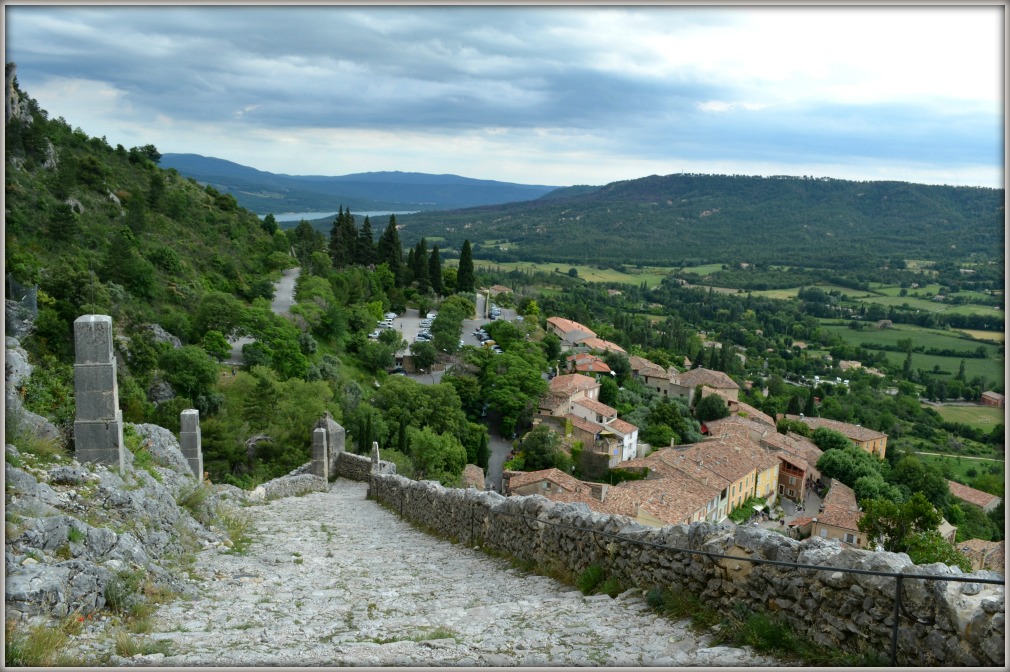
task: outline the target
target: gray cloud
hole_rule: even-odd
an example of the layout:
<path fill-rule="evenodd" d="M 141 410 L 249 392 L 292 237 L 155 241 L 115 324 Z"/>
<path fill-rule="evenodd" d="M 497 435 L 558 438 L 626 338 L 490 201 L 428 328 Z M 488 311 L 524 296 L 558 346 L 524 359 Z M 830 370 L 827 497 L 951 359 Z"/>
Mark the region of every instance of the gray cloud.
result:
<path fill-rule="evenodd" d="M 706 101 L 739 101 L 760 93 L 760 87 L 734 81 L 733 72 L 713 72 L 689 63 L 654 64 L 656 40 L 673 53 L 699 30 L 720 30 L 738 25 L 741 16 L 731 11 L 695 11 L 677 7 L 617 11 L 591 8 L 333 7 L 41 7 L 7 6 L 7 60 L 18 62 L 23 89 L 64 78 L 108 83 L 122 93 L 120 114 L 141 124 L 161 115 L 182 124 L 239 124 L 233 130 L 357 129 L 447 136 L 484 129 L 509 129 L 513 132 L 557 129 L 564 135 L 592 138 L 596 149 L 643 160 L 683 159 L 746 160 L 792 164 L 860 159 L 1002 166 L 1002 111 L 947 110 L 928 101 L 882 101 L 847 105 L 813 100 L 720 112 L 701 111 Z"/>

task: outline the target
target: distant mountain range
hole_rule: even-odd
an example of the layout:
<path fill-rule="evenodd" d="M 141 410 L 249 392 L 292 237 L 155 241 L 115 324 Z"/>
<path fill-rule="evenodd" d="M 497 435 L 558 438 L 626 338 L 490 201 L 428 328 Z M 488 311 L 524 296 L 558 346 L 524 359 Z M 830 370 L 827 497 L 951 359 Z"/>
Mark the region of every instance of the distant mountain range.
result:
<path fill-rule="evenodd" d="M 193 154 L 168 154 L 161 155 L 160 167 L 176 169 L 182 176 L 189 177 L 235 197 L 239 205 L 259 214 L 293 212 L 337 211 L 340 206 L 357 211 L 417 211 L 442 210 L 508 203 L 536 199 L 555 190 L 555 186 L 518 184 L 448 175 L 402 172 L 373 172 L 334 176 L 296 176 L 266 172 L 225 160 Z"/>
<path fill-rule="evenodd" d="M 434 213 L 421 213 L 398 216 L 403 243 L 409 245 L 423 237 L 440 239 L 440 247 L 447 255 L 459 250 L 465 238 L 472 242 L 475 257 L 503 261 L 539 261 L 605 264 L 646 264 L 664 266 L 689 266 L 699 263 L 751 263 L 838 268 L 876 268 L 899 259 L 1003 259 L 1004 242 L 1004 189 L 941 186 L 896 182 L 861 182 L 823 178 L 674 174 L 617 182 L 597 188 L 569 187 L 531 201 Z"/>

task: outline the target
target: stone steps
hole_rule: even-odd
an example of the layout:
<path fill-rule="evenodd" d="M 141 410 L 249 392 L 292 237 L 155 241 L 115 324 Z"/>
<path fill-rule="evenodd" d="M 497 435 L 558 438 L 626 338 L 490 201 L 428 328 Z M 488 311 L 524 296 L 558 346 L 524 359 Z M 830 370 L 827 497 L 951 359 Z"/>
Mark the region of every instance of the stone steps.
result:
<path fill-rule="evenodd" d="M 422 533 L 365 497 L 366 484 L 340 479 L 327 491 L 273 501 L 247 510 L 256 518 L 257 537 L 247 555 L 229 555 L 215 548 L 199 554 L 195 567 L 202 598 L 191 602 L 179 601 L 163 606 L 155 616 L 155 632 L 133 637 L 171 641 L 170 654 L 112 660 L 117 665 L 224 666 L 263 665 L 317 666 L 332 665 L 383 666 L 502 666 L 779 665 L 778 661 L 741 649 L 711 647 L 682 623 L 658 618 L 632 590 L 617 598 L 584 595 L 547 577 L 519 573 L 503 560 Z"/>

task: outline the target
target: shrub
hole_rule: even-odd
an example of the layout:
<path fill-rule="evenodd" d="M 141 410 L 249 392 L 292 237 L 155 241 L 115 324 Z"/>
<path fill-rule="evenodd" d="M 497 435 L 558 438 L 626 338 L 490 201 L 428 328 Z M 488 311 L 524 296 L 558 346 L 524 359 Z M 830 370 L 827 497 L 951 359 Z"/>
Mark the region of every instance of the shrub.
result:
<path fill-rule="evenodd" d="M 587 595 L 593 592 L 596 588 L 604 579 L 604 571 L 602 567 L 594 564 L 586 568 L 579 576 L 577 582 L 577 586 L 583 594 Z"/>

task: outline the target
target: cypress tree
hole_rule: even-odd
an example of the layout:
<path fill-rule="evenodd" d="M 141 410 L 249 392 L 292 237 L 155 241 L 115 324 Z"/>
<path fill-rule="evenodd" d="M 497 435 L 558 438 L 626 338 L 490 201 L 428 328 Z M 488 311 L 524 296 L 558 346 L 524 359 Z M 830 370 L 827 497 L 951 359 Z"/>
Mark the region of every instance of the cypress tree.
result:
<path fill-rule="evenodd" d="M 433 290 L 436 294 L 441 295 L 443 290 L 441 262 L 437 245 L 432 248 L 428 263 L 428 279 Z"/>
<path fill-rule="evenodd" d="M 428 254 L 427 250 L 426 239 L 422 238 L 417 244 L 414 250 L 414 259 L 412 268 L 414 273 L 414 280 L 417 282 L 419 291 L 423 293 L 427 292 L 429 287 L 428 268 Z"/>
<path fill-rule="evenodd" d="M 470 241 L 466 238 L 462 248 L 457 275 L 457 292 L 462 293 L 470 293 L 474 292 L 474 272 L 471 246 Z"/>
<path fill-rule="evenodd" d="M 367 266 L 371 265 L 375 263 L 375 244 L 369 216 L 366 216 L 361 229 L 358 234 L 357 241 L 357 252 L 356 259 L 357 263 Z"/>
<path fill-rule="evenodd" d="M 806 404 L 804 410 L 804 415 L 807 417 L 816 417 L 815 390 L 813 387 L 811 387 Z"/>
<path fill-rule="evenodd" d="M 386 263 L 396 279 L 398 286 L 402 286 L 403 278 L 402 260 L 403 256 L 402 247 L 396 225 L 395 215 L 390 215 L 389 222 L 378 242 L 377 259 L 378 263 Z"/>
<path fill-rule="evenodd" d="M 344 213 L 342 204 L 331 226 L 329 245 L 329 253 L 334 267 L 341 268 L 346 265 L 348 260 L 347 249 L 347 241 L 345 236 Z"/>

